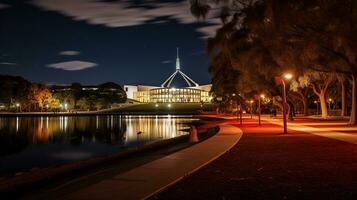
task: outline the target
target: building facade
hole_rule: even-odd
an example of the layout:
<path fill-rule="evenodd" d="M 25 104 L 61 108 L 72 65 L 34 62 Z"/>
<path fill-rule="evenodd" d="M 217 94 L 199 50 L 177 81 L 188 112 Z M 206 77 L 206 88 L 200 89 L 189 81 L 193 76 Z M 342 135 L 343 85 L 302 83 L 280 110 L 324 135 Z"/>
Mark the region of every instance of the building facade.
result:
<path fill-rule="evenodd" d="M 172 74 L 165 80 L 161 86 L 129 85 L 124 85 L 124 89 L 126 93 L 128 98 L 144 103 L 166 103 L 170 102 L 175 103 L 191 103 L 210 102 L 212 98 L 209 93 L 211 89 L 212 84 L 203 85 L 199 85 L 184 73 L 181 70 L 180 61 L 177 50 L 176 67 L 176 71 Z M 187 82 L 187 87 L 181 87 L 179 88 L 171 87 L 171 84 L 176 76 L 180 76 Z"/>

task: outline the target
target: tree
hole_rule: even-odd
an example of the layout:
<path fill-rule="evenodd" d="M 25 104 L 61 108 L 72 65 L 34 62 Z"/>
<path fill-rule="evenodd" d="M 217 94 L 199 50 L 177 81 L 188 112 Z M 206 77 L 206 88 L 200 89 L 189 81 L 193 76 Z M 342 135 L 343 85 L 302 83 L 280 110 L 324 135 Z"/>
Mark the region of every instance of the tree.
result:
<path fill-rule="evenodd" d="M 52 95 L 49 89 L 46 85 L 40 84 L 38 84 L 37 89 L 35 92 L 34 98 L 35 98 L 37 104 L 41 111 L 43 111 L 43 109 L 46 105 L 50 105 L 50 103 L 52 100 Z"/>
<path fill-rule="evenodd" d="M 73 92 L 70 90 L 66 90 L 64 91 L 54 92 L 52 93 L 53 97 L 59 100 L 60 102 L 60 104 L 66 103 L 69 107 L 74 108 L 75 108 L 75 103 L 77 98 L 75 97 Z"/>
<path fill-rule="evenodd" d="M 81 98 L 77 101 L 77 106 L 81 109 L 86 110 L 90 109 L 90 103 L 89 103 L 87 98 L 83 97 Z"/>
<path fill-rule="evenodd" d="M 218 5 L 221 9 L 222 23 L 224 28 L 217 31 L 216 38 L 220 39 L 216 43 L 221 43 L 222 52 L 229 57 L 233 67 L 242 58 L 247 58 L 243 64 L 238 65 L 240 70 L 244 71 L 244 67 L 248 67 L 252 75 L 264 70 L 274 69 L 280 73 L 287 69 L 293 70 L 303 74 L 306 69 L 324 73 L 341 73 L 350 75 L 352 80 L 352 104 L 350 124 L 357 124 L 357 118 L 357 40 L 355 36 L 357 32 L 356 24 L 357 20 L 357 3 L 353 0 L 329 0 L 325 1 L 317 0 L 259 0 L 255 1 L 235 0 L 231 1 L 217 0 L 191 0 L 191 12 L 198 17 L 205 17 L 212 9 L 212 5 Z M 274 78 L 273 73 L 268 72 L 267 79 Z M 244 32 L 243 37 L 234 37 Z M 321 94 L 319 88 L 313 92 Z M 242 72 L 240 77 L 245 77 Z M 266 61 L 271 62 L 266 65 Z"/>
<path fill-rule="evenodd" d="M 271 26 L 276 26 L 285 27 L 278 30 L 280 35 L 284 35 L 287 41 L 294 41 L 295 44 L 299 44 L 301 48 L 301 53 L 295 55 L 300 55 L 305 66 L 308 68 L 323 72 L 337 72 L 351 75 L 352 81 L 352 107 L 350 120 L 350 124 L 357 124 L 357 58 L 356 46 L 357 40 L 355 36 L 357 29 L 355 25 L 357 21 L 357 13 L 356 15 L 357 3 L 353 0 L 332 0 L 322 1 L 318 0 L 304 1 L 297 1 L 289 0 L 285 1 L 271 0 L 270 2 L 272 9 L 273 16 Z"/>
<path fill-rule="evenodd" d="M 21 77 L 13 76 L 4 76 L 0 75 L 0 102 L 3 103 L 8 106 L 12 106 L 17 103 L 21 103 L 19 104 L 24 105 L 26 104 L 27 95 L 28 95 L 31 84 L 30 82 L 26 80 Z"/>
<path fill-rule="evenodd" d="M 60 108 L 60 104 L 61 104 L 59 100 L 53 97 L 49 99 L 48 102 L 50 104 L 48 104 L 51 109 L 59 109 Z"/>
<path fill-rule="evenodd" d="M 304 73 L 304 75 L 298 78 L 298 83 L 299 85 L 294 87 L 301 88 L 309 87 L 312 88 L 313 92 L 319 97 L 321 110 L 321 114 L 322 118 L 326 118 L 328 117 L 328 113 L 326 99 L 326 95 L 327 91 L 335 79 L 335 75 L 332 73 L 328 73 L 313 71 L 308 71 Z"/>
<path fill-rule="evenodd" d="M 347 114 L 347 83 L 348 85 L 347 76 L 344 74 L 339 74 L 338 76 L 337 74 L 337 79 L 341 87 L 340 94 L 341 92 L 341 116 L 346 116 Z"/>
<path fill-rule="evenodd" d="M 299 80 L 292 80 L 290 86 L 290 90 L 291 90 L 297 94 L 297 98 L 302 102 L 303 106 L 303 112 L 304 116 L 310 115 L 309 114 L 308 106 L 309 108 L 308 101 L 308 96 L 310 89 L 311 88 L 307 87 L 306 88 L 308 80 L 306 80 L 307 78 L 307 76 L 302 76 L 297 79 Z M 290 95 L 294 96 L 293 94 Z"/>

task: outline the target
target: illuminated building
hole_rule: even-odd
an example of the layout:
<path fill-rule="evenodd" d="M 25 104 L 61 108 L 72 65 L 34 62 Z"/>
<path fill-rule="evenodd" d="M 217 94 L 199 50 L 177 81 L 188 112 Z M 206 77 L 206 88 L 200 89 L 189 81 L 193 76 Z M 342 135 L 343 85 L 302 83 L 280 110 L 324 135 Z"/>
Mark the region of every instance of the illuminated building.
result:
<path fill-rule="evenodd" d="M 204 85 L 200 85 L 193 80 L 184 73 L 181 70 L 179 55 L 177 49 L 176 67 L 176 71 L 172 74 L 159 86 L 155 86 L 139 85 L 135 86 L 133 85 L 124 85 L 124 89 L 126 93 L 128 98 L 144 103 L 150 103 L 148 102 L 159 103 L 165 103 L 169 102 L 178 103 L 191 103 L 210 102 L 211 98 L 209 92 L 211 89 L 211 84 Z M 181 88 L 170 87 L 174 79 L 179 76 L 181 76 L 187 84 L 187 87 L 179 87 Z"/>

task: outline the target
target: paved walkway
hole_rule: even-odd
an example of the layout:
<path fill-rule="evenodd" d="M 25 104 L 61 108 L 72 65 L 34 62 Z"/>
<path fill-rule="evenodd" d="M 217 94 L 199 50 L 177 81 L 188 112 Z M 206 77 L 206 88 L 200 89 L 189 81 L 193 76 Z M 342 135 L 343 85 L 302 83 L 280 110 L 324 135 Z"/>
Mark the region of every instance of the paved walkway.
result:
<path fill-rule="evenodd" d="M 185 178 L 169 188 L 156 195 L 152 199 L 168 199 L 172 200 L 195 199 L 284 199 L 288 200 L 301 199 L 356 199 L 357 193 L 357 145 L 289 129 L 289 136 L 282 135 L 282 126 L 263 121 L 260 127 L 255 119 L 244 118 L 243 126 L 236 120 L 229 121 L 240 128 L 244 133 L 238 144 L 227 153 L 190 176 Z"/>
<path fill-rule="evenodd" d="M 231 125 L 221 125 L 219 133 L 213 137 L 191 147 L 154 161 L 113 177 L 90 186 L 74 193 L 68 195 L 63 199 L 127 199 L 144 199 L 160 191 L 182 179 L 184 177 L 194 172 L 217 158 L 235 146 L 242 136 L 242 131 L 238 128 Z"/>
<path fill-rule="evenodd" d="M 288 122 L 288 129 L 304 132 L 320 136 L 338 140 L 354 144 L 357 144 L 357 135 L 348 133 L 338 132 L 339 131 L 350 131 L 357 130 L 356 127 L 348 127 L 346 123 L 331 123 L 327 122 L 309 123 L 300 123 Z M 267 118 L 265 116 L 264 120 L 277 125 L 283 126 L 283 124 L 281 119 L 277 119 Z M 324 128 L 312 127 L 312 125 L 322 125 L 320 124 L 329 125 L 340 125 L 343 127 L 333 128 Z"/>

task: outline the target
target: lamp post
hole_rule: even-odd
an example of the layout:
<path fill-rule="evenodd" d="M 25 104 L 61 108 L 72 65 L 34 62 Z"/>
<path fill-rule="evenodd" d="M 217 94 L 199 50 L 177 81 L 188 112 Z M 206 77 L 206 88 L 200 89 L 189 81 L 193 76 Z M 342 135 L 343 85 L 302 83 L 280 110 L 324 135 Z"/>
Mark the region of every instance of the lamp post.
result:
<path fill-rule="evenodd" d="M 263 94 L 259 95 L 256 95 L 255 97 L 257 101 L 258 99 L 258 124 L 261 125 L 261 99 L 264 99 L 265 97 L 265 95 Z"/>
<path fill-rule="evenodd" d="M 331 110 L 331 103 L 333 102 L 332 98 L 329 98 L 328 100 L 329 106 L 329 110 Z"/>
<path fill-rule="evenodd" d="M 284 79 L 289 80 L 293 77 L 293 75 L 289 73 L 285 74 L 284 73 L 283 77 L 276 77 L 276 82 L 277 84 L 281 83 L 283 87 L 283 120 L 284 134 L 287 134 L 287 122 L 286 113 L 287 107 L 286 109 L 287 100 L 286 89 L 286 85 Z"/>
<path fill-rule="evenodd" d="M 316 115 L 319 115 L 319 106 L 318 102 L 320 101 L 315 100 L 314 102 L 316 105 L 317 112 Z"/>
<path fill-rule="evenodd" d="M 250 101 L 250 108 L 251 120 L 253 117 L 253 102 L 255 101 L 251 100 Z"/>
<path fill-rule="evenodd" d="M 18 113 L 20 110 L 19 111 L 20 105 L 19 103 L 16 103 L 16 109 Z"/>

